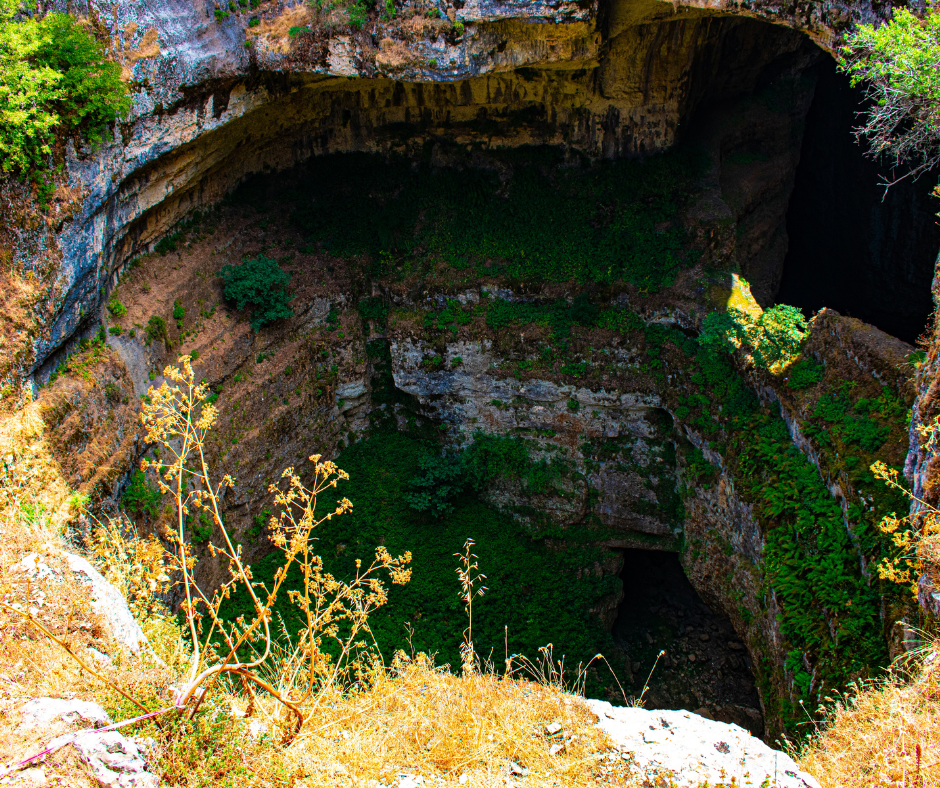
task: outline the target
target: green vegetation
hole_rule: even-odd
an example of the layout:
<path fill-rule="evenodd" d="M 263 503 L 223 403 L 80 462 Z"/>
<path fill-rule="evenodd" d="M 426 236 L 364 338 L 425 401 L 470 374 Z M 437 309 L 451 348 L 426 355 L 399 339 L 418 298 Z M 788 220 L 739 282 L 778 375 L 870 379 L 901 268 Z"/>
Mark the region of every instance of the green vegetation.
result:
<path fill-rule="evenodd" d="M 324 558 L 326 569 L 340 578 L 353 574 L 355 558 L 382 543 L 392 553 L 406 547 L 413 552 L 413 577 L 408 586 L 391 588 L 389 604 L 370 617 L 370 626 L 386 659 L 404 642 L 406 622 L 415 628 L 411 643 L 416 651 L 436 652 L 438 664 L 460 665 L 461 632 L 466 625 L 453 556 L 470 536 L 491 590 L 473 606 L 473 640 L 478 652 L 501 665 L 507 635 L 509 651 L 534 655 L 537 648 L 553 642 L 556 656 L 566 653 L 568 665 L 588 660 L 599 651 L 610 652 L 610 637 L 587 611 L 605 595 L 616 591 L 616 577 L 597 578 L 591 572 L 576 580 L 578 569 L 599 559 L 597 548 L 574 541 L 563 552 L 550 549 L 510 516 L 486 507 L 473 492 L 472 484 L 501 473 L 527 475 L 534 481 L 532 462 L 521 440 L 509 438 L 478 438 L 476 457 L 466 461 L 472 486 L 446 500 L 451 509 L 446 517 L 438 520 L 431 509 L 418 513 L 408 501 L 415 480 L 428 477 L 430 446 L 400 433 L 388 433 L 354 444 L 336 459 L 351 477 L 336 489 L 336 496 L 352 499 L 355 508 L 319 531 L 318 553 Z M 278 566 L 276 554 L 252 565 L 255 579 L 268 582 Z M 274 614 L 282 616 L 289 634 L 304 625 L 291 607 L 278 605 Z M 245 594 L 235 594 L 223 611 L 229 619 L 249 609 Z M 333 500 L 323 495 L 322 510 L 333 510 Z M 589 686 L 600 692 L 599 675 Z"/>
<path fill-rule="evenodd" d="M 817 362 L 811 358 L 805 358 L 793 364 L 789 369 L 786 383 L 787 387 L 793 390 L 800 390 L 809 388 L 819 383 L 822 379 L 824 375 L 824 365 Z"/>
<path fill-rule="evenodd" d="M 801 311 L 794 307 L 782 304 L 765 309 L 757 317 L 732 307 L 724 312 L 714 312 L 708 315 L 703 322 L 700 340 L 703 345 L 720 350 L 733 350 L 739 343 L 748 345 L 758 366 L 768 369 L 779 363 L 788 361 L 799 354 L 803 342 L 808 335 L 807 322 Z"/>
<path fill-rule="evenodd" d="M 107 303 L 107 309 L 112 316 L 119 319 L 127 314 L 127 308 L 120 301 L 113 299 Z"/>
<path fill-rule="evenodd" d="M 810 701 L 809 678 L 801 659 L 805 653 L 817 676 L 817 686 L 842 689 L 851 677 L 887 665 L 888 655 L 880 629 L 872 623 L 879 621 L 880 600 L 877 586 L 869 585 L 859 568 L 858 553 L 844 524 L 842 510 L 815 468 L 792 444 L 786 426 L 780 418 L 756 413 L 742 423 L 743 429 L 734 439 L 738 470 L 765 521 L 773 524 L 766 532 L 765 558 L 767 574 L 783 613 L 779 620 L 782 634 L 794 648 L 787 667 L 796 670 L 795 681 L 803 698 Z"/>
<path fill-rule="evenodd" d="M 764 408 L 736 372 L 730 357 L 711 336 L 702 336 L 693 363 L 689 364 L 690 393 L 681 397 L 674 415 L 707 436 L 729 465 L 745 498 L 753 503 L 764 529 L 766 588 L 776 594 L 781 632 L 792 648 L 787 664 L 805 708 L 812 709 L 825 693 L 843 689 L 853 677 L 872 674 L 889 662 L 886 645 L 878 622 L 883 601 L 897 594 L 886 582 L 868 579 L 860 570 L 860 553 L 875 563 L 890 552 L 890 541 L 876 527 L 881 516 L 904 504 L 897 495 L 877 484 L 867 469 L 890 432 L 905 435 L 905 405 L 885 386 L 874 399 L 858 396 L 856 383 L 844 383 L 838 395 L 823 394 L 802 430 L 820 447 L 830 471 L 845 467 L 854 487 L 869 497 L 870 505 L 850 504 L 851 533 L 847 530 L 841 505 L 830 492 L 818 469 L 794 445 L 778 410 Z M 795 726 L 804 713 L 786 699 L 765 697 L 765 703 L 775 704 L 788 726 Z M 824 369 L 812 360 L 803 360 L 792 367 L 807 386 L 819 381 Z M 687 476 L 708 473 L 703 458 L 687 456 Z M 810 673 L 816 677 L 811 690 Z"/>
<path fill-rule="evenodd" d="M 278 263 L 262 254 L 254 258 L 247 258 L 237 266 L 228 265 L 222 268 L 218 275 L 223 278 L 223 292 L 226 300 L 233 303 L 238 310 L 252 309 L 251 327 L 255 332 L 259 331 L 263 326 L 281 319 L 292 317 L 294 312 L 288 306 L 293 297 L 286 289 L 291 277 L 282 270 Z"/>
<path fill-rule="evenodd" d="M 153 315 L 148 321 L 146 329 L 146 340 L 147 344 L 156 340 L 162 340 L 168 347 L 170 343 L 166 322 L 161 316 Z"/>
<path fill-rule="evenodd" d="M 557 342 L 570 336 L 572 325 L 593 326 L 599 318 L 599 309 L 591 304 L 589 294 L 583 293 L 574 299 L 570 306 L 564 299 L 559 299 L 549 304 L 534 304 L 523 302 L 511 302 L 495 298 L 491 303 L 487 312 L 486 324 L 496 330 L 511 325 L 543 324 L 552 327 L 553 339 Z"/>
<path fill-rule="evenodd" d="M 57 140 L 77 133 L 93 144 L 103 139 L 110 124 L 129 110 L 130 102 L 119 65 L 106 60 L 103 47 L 90 32 L 66 14 L 50 13 L 40 17 L 21 14 L 21 0 L 0 0 L 0 154 L 3 172 L 41 183 Z"/>
<path fill-rule="evenodd" d="M 341 256 L 368 254 L 386 267 L 411 260 L 442 261 L 460 271 L 474 265 L 485 275 L 500 274 L 527 281 L 631 282 L 647 290 L 656 291 L 671 284 L 676 274 L 698 258 L 677 218 L 680 207 L 692 192 L 703 163 L 701 154 L 691 151 L 677 151 L 645 159 L 563 166 L 562 154 L 552 148 L 536 148 L 497 154 L 513 169 L 513 177 L 504 184 L 492 169 L 436 169 L 426 162 L 414 167 L 410 160 L 353 154 L 324 157 L 311 166 L 317 171 L 290 199 L 297 207 L 292 220 L 307 234 L 309 246 L 320 244 Z"/>
<path fill-rule="evenodd" d="M 923 17 L 905 7 L 894 8 L 889 23 L 881 25 L 860 25 L 847 35 L 845 45 L 841 50 L 840 65 L 849 75 L 853 86 L 863 85 L 867 96 L 865 120 L 859 135 L 869 138 L 872 156 L 886 156 L 894 167 L 909 161 L 914 175 L 931 170 L 940 160 L 940 72 L 937 67 L 940 56 L 940 6 L 930 2 Z"/>
<path fill-rule="evenodd" d="M 122 504 L 125 510 L 136 515 L 152 519 L 159 513 L 162 497 L 159 487 L 154 483 L 148 482 L 143 472 L 138 469 L 131 474 L 130 480 L 122 498 Z"/>

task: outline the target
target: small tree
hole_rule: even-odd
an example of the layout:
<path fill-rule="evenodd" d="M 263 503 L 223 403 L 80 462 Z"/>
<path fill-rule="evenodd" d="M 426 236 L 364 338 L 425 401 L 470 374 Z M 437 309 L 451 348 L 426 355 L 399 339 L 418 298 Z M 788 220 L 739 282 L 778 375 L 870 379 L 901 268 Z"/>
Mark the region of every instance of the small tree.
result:
<path fill-rule="evenodd" d="M 849 74 L 853 86 L 862 84 L 870 101 L 864 114 L 865 124 L 856 130 L 856 136 L 868 138 L 874 156 L 883 156 L 895 167 L 910 159 L 912 170 L 886 186 L 910 175 L 916 176 L 931 169 L 940 162 L 940 8 L 931 1 L 924 17 L 920 18 L 907 8 L 896 7 L 890 22 L 881 26 L 861 25 L 847 37 L 845 46 L 841 49 L 840 67 Z"/>
<path fill-rule="evenodd" d="M 223 289 L 224 297 L 235 305 L 238 310 L 252 308 L 251 326 L 256 332 L 265 325 L 279 319 L 293 317 L 293 312 L 288 306 L 293 297 L 285 290 L 291 278 L 275 261 L 262 254 L 254 258 L 246 258 L 240 265 L 234 266 L 228 265 L 222 268 L 219 274 L 223 280 Z"/>
<path fill-rule="evenodd" d="M 706 347 L 731 353 L 742 344 L 750 346 L 755 363 L 762 368 L 769 369 L 780 363 L 786 363 L 797 356 L 808 333 L 807 321 L 798 308 L 782 304 L 764 310 L 757 316 L 733 307 L 724 312 L 715 312 L 708 315 L 703 322 L 699 343 Z"/>
<path fill-rule="evenodd" d="M 43 17 L 21 15 L 21 0 L 0 0 L 0 168 L 3 172 L 36 178 L 46 170 L 47 158 L 51 152 L 57 130 L 81 132 L 94 143 L 106 134 L 108 125 L 128 111 L 131 105 L 119 65 L 106 59 L 102 45 L 83 27 L 66 14 L 50 13 Z"/>

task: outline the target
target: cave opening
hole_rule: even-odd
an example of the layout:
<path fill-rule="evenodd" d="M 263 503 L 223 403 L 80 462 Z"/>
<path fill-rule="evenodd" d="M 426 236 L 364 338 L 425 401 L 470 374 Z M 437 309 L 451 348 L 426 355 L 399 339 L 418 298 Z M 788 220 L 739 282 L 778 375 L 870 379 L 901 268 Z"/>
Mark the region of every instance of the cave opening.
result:
<path fill-rule="evenodd" d="M 826 57 L 816 63 L 817 80 L 814 98 L 809 110 L 786 223 L 789 242 L 777 302 L 795 305 L 810 314 L 826 306 L 871 324 L 912 344 L 924 331 L 932 307 L 930 286 L 940 240 L 940 228 L 935 218 L 940 202 L 930 195 L 937 179 L 928 173 L 917 180 L 905 179 L 885 191 L 881 183 L 893 174 L 867 156 L 864 144 L 857 143 L 852 130 L 863 122 L 858 114 L 865 106 L 861 89 L 852 89 L 846 76 L 837 70 L 834 59 Z"/>
<path fill-rule="evenodd" d="M 624 672 L 628 677 L 637 696 L 650 678 L 644 699 L 647 708 L 682 709 L 708 715 L 717 720 L 736 723 L 760 737 L 763 733 L 764 725 L 750 657 L 727 616 L 702 600 L 685 574 L 677 553 L 651 550 L 629 549 L 623 551 L 623 564 L 620 575 L 623 586 L 623 595 L 613 629 L 614 641 L 623 653 Z M 660 651 L 666 652 L 653 669 Z"/>

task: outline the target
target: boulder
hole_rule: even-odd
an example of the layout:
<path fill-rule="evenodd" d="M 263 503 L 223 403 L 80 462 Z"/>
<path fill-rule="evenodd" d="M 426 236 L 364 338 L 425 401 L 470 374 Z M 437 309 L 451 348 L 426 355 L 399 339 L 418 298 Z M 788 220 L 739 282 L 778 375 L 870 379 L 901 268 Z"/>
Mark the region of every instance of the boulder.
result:
<path fill-rule="evenodd" d="M 662 777 L 678 788 L 694 788 L 701 785 L 770 786 L 777 788 L 821 788 L 816 779 L 801 770 L 788 754 L 773 749 L 737 725 L 712 721 L 686 711 L 652 710 L 628 707 L 615 707 L 604 701 L 588 700 L 587 704 L 598 717 L 598 725 L 621 751 L 630 754 L 639 770 L 648 776 Z"/>

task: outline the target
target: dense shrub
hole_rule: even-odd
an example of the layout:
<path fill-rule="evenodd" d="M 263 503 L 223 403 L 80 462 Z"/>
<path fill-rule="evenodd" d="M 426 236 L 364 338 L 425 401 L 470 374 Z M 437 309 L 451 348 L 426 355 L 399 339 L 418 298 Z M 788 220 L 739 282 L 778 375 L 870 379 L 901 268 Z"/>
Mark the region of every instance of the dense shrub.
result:
<path fill-rule="evenodd" d="M 147 344 L 152 341 L 160 339 L 169 345 L 169 338 L 165 319 L 157 315 L 152 315 L 148 321 L 146 332 Z"/>
<path fill-rule="evenodd" d="M 123 496 L 122 501 L 125 510 L 137 515 L 152 519 L 158 514 L 162 497 L 158 486 L 147 481 L 143 472 L 138 469 L 131 476 L 129 484 Z"/>
<path fill-rule="evenodd" d="M 223 291 L 225 299 L 234 304 L 239 311 L 251 307 L 252 313 L 251 323 L 253 330 L 258 331 L 263 326 L 282 318 L 293 317 L 293 311 L 288 306 L 293 297 L 285 290 L 291 277 L 279 267 L 277 262 L 260 253 L 256 258 L 247 258 L 238 266 L 228 265 L 222 268 L 219 274 L 223 280 Z"/>
<path fill-rule="evenodd" d="M 428 163 L 353 154 L 325 157 L 314 165 L 316 172 L 295 195 L 294 222 L 306 233 L 309 246 L 323 245 L 335 254 L 345 256 L 369 253 L 376 259 L 427 257 L 443 260 L 459 270 L 488 263 L 487 273 L 501 273 L 526 281 L 630 282 L 652 292 L 672 284 L 677 273 L 697 261 L 686 231 L 678 219 L 680 209 L 693 190 L 704 160 L 698 151 L 676 151 L 642 160 L 606 162 L 592 166 L 556 166 L 564 163 L 556 149 L 538 148 L 496 153 L 513 175 L 504 183 L 493 170 L 435 168 Z"/>
<path fill-rule="evenodd" d="M 781 304 L 766 309 L 756 316 L 735 308 L 709 314 L 703 322 L 699 343 L 706 347 L 731 353 L 739 343 L 749 346 L 757 366 L 769 368 L 779 363 L 787 361 L 798 355 L 805 339 L 808 335 L 806 319 L 798 308 Z"/>
<path fill-rule="evenodd" d="M 106 61 L 102 45 L 85 29 L 66 14 L 50 13 L 42 18 L 18 16 L 20 0 L 0 0 L 0 151 L 2 171 L 23 177 L 44 171 L 57 133 L 81 132 L 92 143 L 103 139 L 109 125 L 131 107 L 119 64 Z"/>
<path fill-rule="evenodd" d="M 824 373 L 824 365 L 817 362 L 811 358 L 805 358 L 791 366 L 787 379 L 787 387 L 794 390 L 799 390 L 808 388 L 817 384 L 822 380 Z"/>
<path fill-rule="evenodd" d="M 909 159 L 915 174 L 931 170 L 940 160 L 940 48 L 940 8 L 929 2 L 923 18 L 904 6 L 895 7 L 890 21 L 882 26 L 860 25 L 846 36 L 846 44 L 841 50 L 840 65 L 849 75 L 853 86 L 863 85 L 868 99 L 863 116 L 864 122 L 858 133 L 870 141 L 872 155 L 888 157 L 890 165 L 897 166 Z"/>

